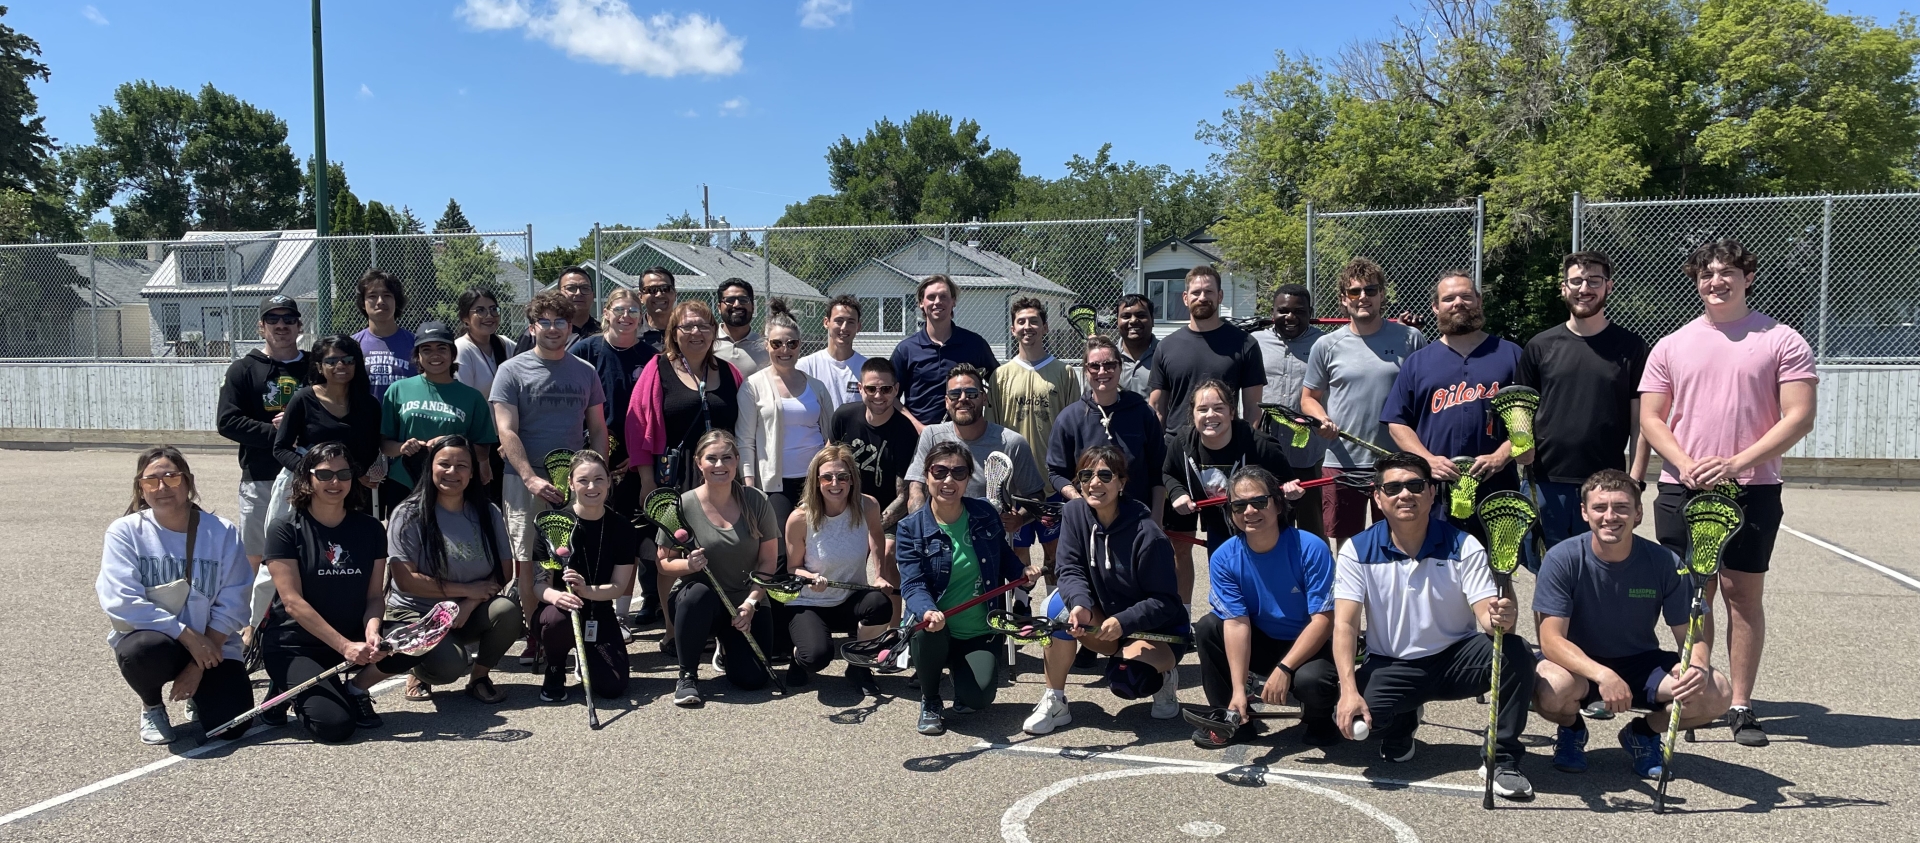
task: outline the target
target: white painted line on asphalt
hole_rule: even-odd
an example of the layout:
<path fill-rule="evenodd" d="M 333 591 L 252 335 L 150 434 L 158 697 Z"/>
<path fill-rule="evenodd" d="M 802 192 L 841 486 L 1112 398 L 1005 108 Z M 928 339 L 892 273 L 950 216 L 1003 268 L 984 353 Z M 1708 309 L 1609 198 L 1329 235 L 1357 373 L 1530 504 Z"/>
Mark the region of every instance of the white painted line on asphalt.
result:
<path fill-rule="evenodd" d="M 1268 782 L 1278 778 L 1315 781 L 1380 789 L 1401 789 L 1477 798 L 1483 795 L 1483 786 L 1458 785 L 1432 780 L 1406 780 L 1291 768 L 1262 767 Z M 1063 748 L 1030 747 L 1020 745 L 980 742 L 973 748 L 1025 754 L 1057 757 L 1072 760 L 1098 760 L 1153 767 L 1175 767 L 1214 774 L 1247 770 L 1245 766 L 1193 760 L 1119 753 L 1093 752 Z"/>
<path fill-rule="evenodd" d="M 240 738 L 233 740 L 216 740 L 120 774 L 99 781 L 0 816 L 0 827 L 21 820 L 74 800 L 162 770 L 184 761 L 195 759 L 239 741 L 261 736 L 283 727 L 265 727 L 255 726 Z M 369 692 L 378 695 L 400 684 L 404 677 L 396 676 L 375 685 Z"/>
<path fill-rule="evenodd" d="M 1920 581 L 1901 572 L 1857 554 L 1816 536 L 1806 533 L 1783 524 L 1780 529 L 1803 540 L 1878 572 L 1912 589 L 1920 591 Z"/>
<path fill-rule="evenodd" d="M 1033 843 L 1028 833 L 1027 822 L 1035 811 L 1050 798 L 1083 784 L 1116 779 L 1152 775 L 1205 774 L 1208 770 L 1200 766 L 1156 766 L 1109 770 L 1065 779 L 1028 794 L 1015 802 L 1001 817 L 1002 839 L 1007 843 Z M 1269 781 L 1279 785 L 1322 796 L 1353 809 L 1378 822 L 1392 832 L 1397 843 L 1420 843 L 1420 839 L 1410 826 L 1382 810 L 1350 795 L 1312 784 L 1287 778 L 1270 776 Z M 1208 836 L 1219 833 L 1207 828 Z M 1225 831 L 1216 824 L 1207 824 Z"/>

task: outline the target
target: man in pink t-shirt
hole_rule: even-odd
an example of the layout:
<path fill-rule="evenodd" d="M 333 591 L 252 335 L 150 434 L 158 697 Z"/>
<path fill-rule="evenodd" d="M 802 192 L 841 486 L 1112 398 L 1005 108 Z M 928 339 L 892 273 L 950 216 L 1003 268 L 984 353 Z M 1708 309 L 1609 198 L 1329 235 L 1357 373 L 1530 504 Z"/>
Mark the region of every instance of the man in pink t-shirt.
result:
<path fill-rule="evenodd" d="M 1683 268 L 1705 306 L 1705 314 L 1655 344 L 1641 382 L 1640 424 L 1645 438 L 1664 461 L 1655 508 L 1656 534 L 1663 545 L 1684 556 L 1689 536 L 1681 511 L 1687 497 L 1728 481 L 1736 482 L 1746 521 L 1725 550 L 1718 584 L 1729 615 L 1729 664 L 1734 696 L 1726 718 L 1737 742 L 1746 746 L 1766 746 L 1767 738 L 1750 706 L 1764 642 L 1763 585 L 1782 515 L 1780 457 L 1811 430 L 1815 418 L 1817 376 L 1812 349 L 1797 331 L 1747 306 L 1758 260 L 1737 241 L 1724 239 L 1705 244 L 1688 256 Z M 1712 601 L 1716 586 L 1708 585 L 1707 600 Z"/>

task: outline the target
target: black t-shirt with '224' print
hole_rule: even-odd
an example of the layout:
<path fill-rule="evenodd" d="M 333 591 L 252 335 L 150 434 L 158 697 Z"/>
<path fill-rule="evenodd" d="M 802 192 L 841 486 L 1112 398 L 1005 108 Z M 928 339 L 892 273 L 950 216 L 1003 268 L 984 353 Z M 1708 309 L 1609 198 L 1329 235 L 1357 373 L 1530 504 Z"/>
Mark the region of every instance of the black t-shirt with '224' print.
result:
<path fill-rule="evenodd" d="M 345 638 L 356 641 L 364 639 L 368 589 L 376 561 L 387 557 L 387 533 L 378 520 L 364 513 L 349 512 L 336 527 L 325 526 L 298 509 L 285 520 L 273 523 L 264 552 L 267 560 L 294 559 L 299 574 L 301 596 L 329 626 Z M 291 648 L 325 645 L 287 612 L 280 594 L 275 594 L 267 624 L 273 633 L 266 645 Z"/>
<path fill-rule="evenodd" d="M 852 452 L 859 466 L 862 493 L 873 496 L 883 510 L 895 500 L 898 479 L 906 473 L 916 452 L 919 436 L 903 412 L 896 410 L 887 422 L 877 428 L 867 422 L 864 403 L 852 402 L 838 407 L 833 416 L 829 441 L 847 446 Z"/>

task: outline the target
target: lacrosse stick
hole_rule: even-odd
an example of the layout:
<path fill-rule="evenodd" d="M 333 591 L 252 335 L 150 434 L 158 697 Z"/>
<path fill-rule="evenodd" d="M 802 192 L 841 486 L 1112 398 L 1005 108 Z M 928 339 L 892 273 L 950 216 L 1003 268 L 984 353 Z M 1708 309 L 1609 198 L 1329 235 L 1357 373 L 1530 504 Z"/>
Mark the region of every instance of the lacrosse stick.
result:
<path fill-rule="evenodd" d="M 575 452 L 567 449 L 556 449 L 547 453 L 543 459 L 543 466 L 548 480 L 562 496 L 561 506 L 563 506 L 570 500 L 570 487 L 568 481 L 570 476 L 572 462 Z"/>
<path fill-rule="evenodd" d="M 1374 484 L 1371 472 L 1361 471 L 1340 472 L 1333 476 L 1301 481 L 1299 485 L 1303 489 L 1315 488 L 1335 484 L 1357 489 L 1370 489 Z M 1196 510 L 1226 504 L 1229 496 L 1221 495 L 1196 501 L 1191 504 Z"/>
<path fill-rule="evenodd" d="M 1005 490 L 1013 470 L 1012 460 L 1003 452 L 995 451 L 986 458 L 983 473 L 986 500 L 998 511 L 1005 512 L 1009 507 L 1005 497 Z"/>
<path fill-rule="evenodd" d="M 676 546 L 689 551 L 694 548 L 692 535 L 685 525 L 681 509 L 680 494 L 670 489 L 656 489 L 643 501 L 643 510 L 648 518 L 667 532 Z M 779 694 L 784 695 L 788 692 L 784 682 L 773 670 L 770 662 L 749 628 L 743 635 L 753 653 L 773 683 Z M 701 568 L 719 599 L 731 618 L 738 618 L 737 607 L 726 594 L 717 576 L 709 566 Z M 685 641 L 679 646 L 693 646 Z"/>
<path fill-rule="evenodd" d="M 1097 329 L 1097 312 L 1093 307 L 1083 304 L 1075 304 L 1067 309 L 1066 318 L 1070 325 L 1087 337 L 1095 336 Z"/>
<path fill-rule="evenodd" d="M 1497 586 L 1499 598 L 1507 596 L 1511 589 L 1511 576 L 1518 565 L 1521 546 L 1537 518 L 1537 509 L 1530 500 L 1516 492 L 1502 491 L 1491 494 L 1479 504 L 1478 513 L 1488 536 L 1487 560 Z M 1482 808 L 1490 810 L 1494 807 L 1492 786 L 1495 773 L 1495 754 L 1503 656 L 1504 632 L 1495 625 L 1492 630 L 1491 676 L 1489 697 L 1489 719 L 1484 742 L 1485 788 Z"/>
<path fill-rule="evenodd" d="M 773 601 L 784 604 L 796 599 L 816 581 L 804 580 L 793 574 L 766 574 L 756 571 L 749 575 L 750 581 L 765 591 Z M 862 590 L 878 590 L 894 594 L 897 589 L 876 587 L 868 584 L 824 580 L 818 582 L 826 587 L 857 591 Z"/>
<path fill-rule="evenodd" d="M 927 622 L 923 620 L 905 628 L 904 632 L 898 627 L 888 630 L 875 638 L 848 642 L 841 646 L 840 651 L 843 659 L 851 665 L 877 668 L 885 665 L 907 649 L 913 637 L 927 628 Z M 942 612 L 949 617 L 1002 596 L 1018 588 L 1028 585 L 1030 581 L 1025 575 L 1018 579 L 1001 585 Z"/>
<path fill-rule="evenodd" d="M 1047 643 L 1057 638 L 1072 639 L 1074 635 L 1097 631 L 1093 628 L 1077 626 L 1066 620 L 1050 620 L 1000 609 L 989 613 L 987 623 L 991 629 L 1007 636 L 1009 640 L 1021 645 Z M 1147 632 L 1136 632 L 1122 635 L 1122 640 L 1135 640 L 1184 644 L 1190 642 L 1186 636 Z"/>
<path fill-rule="evenodd" d="M 1723 550 L 1743 524 L 1743 510 L 1728 496 L 1710 492 L 1693 497 L 1684 507 L 1684 517 L 1690 534 L 1684 572 L 1690 575 L 1694 589 L 1687 632 L 1680 654 L 1680 663 L 1675 677 L 1683 676 L 1689 668 L 1691 651 L 1703 626 L 1703 620 L 1709 608 L 1704 589 L 1718 574 Z M 1670 706 L 1667 733 L 1662 749 L 1662 763 L 1655 804 L 1655 814 L 1664 813 L 1673 752 L 1678 741 L 1682 711 L 1681 701 L 1676 697 Z"/>
<path fill-rule="evenodd" d="M 1321 423 L 1320 420 L 1286 404 L 1261 404 L 1269 418 L 1275 418 L 1277 414 L 1289 418 L 1295 423 L 1303 425 L 1311 425 L 1317 429 Z M 1340 439 L 1363 448 L 1379 456 L 1389 456 L 1393 453 L 1387 449 L 1342 430 L 1337 434 Z"/>
<path fill-rule="evenodd" d="M 1288 443 L 1291 447 L 1297 449 L 1306 447 L 1314 430 L 1319 426 L 1308 417 L 1285 413 L 1280 405 L 1270 404 L 1261 404 L 1266 419 L 1274 424 L 1291 432 Z"/>
<path fill-rule="evenodd" d="M 1507 430 L 1508 440 L 1512 444 L 1511 455 L 1517 457 L 1532 449 L 1535 445 L 1533 422 L 1541 397 L 1538 391 L 1526 386 L 1510 385 L 1501 388 L 1490 400 L 1490 404 Z"/>
<path fill-rule="evenodd" d="M 1006 497 L 1015 509 L 1023 511 L 1031 516 L 1046 520 L 1058 520 L 1064 503 L 1023 497 L 1008 493 Z"/>
<path fill-rule="evenodd" d="M 1449 513 L 1454 519 L 1465 520 L 1473 516 L 1480 479 L 1470 473 L 1476 459 L 1470 457 L 1455 457 L 1452 462 L 1459 475 L 1452 485 L 1449 501 Z"/>
<path fill-rule="evenodd" d="M 455 601 L 445 601 L 437 604 L 420 620 L 397 629 L 382 637 L 377 649 L 384 653 L 396 652 L 408 655 L 419 655 L 437 646 L 451 630 L 459 609 Z M 274 696 L 216 728 L 206 730 L 205 734 L 210 736 L 224 733 L 334 676 L 341 674 L 354 666 L 352 662 L 343 660 L 339 665 Z"/>
<path fill-rule="evenodd" d="M 552 587 L 580 596 L 561 580 L 561 575 L 572 556 L 571 542 L 578 522 L 571 514 L 563 511 L 548 511 L 537 516 L 536 525 L 551 551 L 551 557 L 539 564 L 549 572 Z M 581 683 L 586 702 L 590 729 L 598 730 L 600 726 L 589 673 L 586 667 L 587 652 L 582 618 L 579 608 L 569 611 L 575 642 L 575 673 Z"/>

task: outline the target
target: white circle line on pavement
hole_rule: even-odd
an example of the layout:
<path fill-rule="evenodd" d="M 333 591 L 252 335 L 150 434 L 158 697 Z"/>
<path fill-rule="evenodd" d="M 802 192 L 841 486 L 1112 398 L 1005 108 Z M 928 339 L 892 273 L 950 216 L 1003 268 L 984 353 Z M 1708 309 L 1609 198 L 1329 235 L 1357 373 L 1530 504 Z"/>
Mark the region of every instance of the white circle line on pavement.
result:
<path fill-rule="evenodd" d="M 1884 575 L 1916 591 L 1920 591 L 1920 581 L 1908 575 L 1845 549 L 1826 540 L 1782 524 L 1780 529 L 1785 532 Z"/>
<path fill-rule="evenodd" d="M 1024 796 L 1003 813 L 1001 820 L 1002 837 L 1005 843 L 1032 843 L 1027 824 L 1033 813 L 1049 799 L 1083 784 L 1124 778 L 1155 775 L 1208 774 L 1213 771 L 1202 767 L 1182 766 L 1159 766 L 1109 770 L 1061 780 Z M 1344 793 L 1316 785 L 1279 776 L 1268 776 L 1266 781 L 1328 798 L 1376 821 L 1392 832 L 1397 843 L 1421 843 L 1418 835 L 1402 821 L 1370 804 Z"/>
<path fill-rule="evenodd" d="M 1483 795 L 1484 787 L 1455 784 L 1431 780 L 1408 780 L 1282 767 L 1261 767 L 1261 771 L 1271 780 L 1279 778 L 1382 789 L 1405 790 L 1479 799 Z M 992 751 L 1045 756 L 1077 761 L 1095 760 L 1121 764 L 1191 768 L 1197 771 L 1217 774 L 1242 770 L 1244 766 L 1195 760 L 1111 752 L 1092 752 L 1067 748 L 1029 747 L 1021 745 L 981 742 L 972 748 Z"/>

